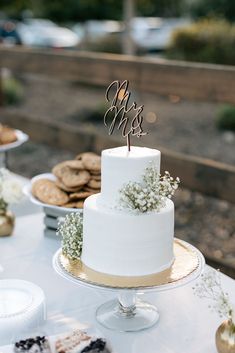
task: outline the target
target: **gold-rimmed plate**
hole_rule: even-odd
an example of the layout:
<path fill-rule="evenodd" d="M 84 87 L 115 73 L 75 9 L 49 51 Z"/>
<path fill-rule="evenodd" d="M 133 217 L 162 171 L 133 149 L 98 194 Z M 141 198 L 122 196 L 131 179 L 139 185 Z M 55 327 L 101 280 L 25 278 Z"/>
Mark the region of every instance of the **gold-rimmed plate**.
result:
<path fill-rule="evenodd" d="M 73 261 L 64 256 L 60 248 L 54 256 L 53 263 L 55 270 L 62 276 L 75 282 L 80 282 L 85 285 L 96 286 L 108 289 L 154 289 L 163 290 L 170 285 L 178 286 L 182 284 L 187 283 L 199 276 L 204 266 L 205 261 L 203 256 L 198 249 L 184 241 L 175 238 L 174 243 L 174 252 L 175 260 L 169 269 L 154 274 L 143 276 L 115 276 L 95 271 L 85 266 L 80 259 Z"/>

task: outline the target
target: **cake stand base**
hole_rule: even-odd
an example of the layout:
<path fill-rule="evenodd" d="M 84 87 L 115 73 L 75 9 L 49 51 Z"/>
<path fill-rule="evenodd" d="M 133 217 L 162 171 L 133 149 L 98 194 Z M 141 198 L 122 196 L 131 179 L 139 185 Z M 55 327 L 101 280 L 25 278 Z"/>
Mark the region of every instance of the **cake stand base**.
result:
<path fill-rule="evenodd" d="M 133 332 L 143 330 L 148 328 L 152 326 L 157 322 L 159 318 L 159 314 L 156 307 L 151 304 L 147 303 L 143 301 L 137 300 L 135 294 L 130 295 L 130 293 L 124 292 L 121 291 L 117 299 L 106 302 L 99 307 L 96 312 L 96 318 L 98 322 L 106 328 L 117 331 L 122 332 Z"/>
<path fill-rule="evenodd" d="M 131 332 L 140 331 L 152 327 L 159 320 L 159 314 L 155 306 L 151 304 L 136 300 L 136 293 L 142 293 L 146 291 L 162 291 L 174 289 L 195 280 L 202 272 L 205 264 L 204 258 L 200 251 L 191 245 L 179 239 L 174 239 L 174 251 L 175 259 L 171 267 L 164 271 L 145 276 L 114 276 L 98 272 L 85 266 L 80 259 L 72 261 L 65 257 L 60 248 L 53 257 L 53 267 L 58 274 L 74 283 L 93 288 L 114 291 L 118 292 L 118 298 L 107 302 L 101 305 L 96 311 L 96 319 L 100 324 L 109 329 L 122 332 Z"/>

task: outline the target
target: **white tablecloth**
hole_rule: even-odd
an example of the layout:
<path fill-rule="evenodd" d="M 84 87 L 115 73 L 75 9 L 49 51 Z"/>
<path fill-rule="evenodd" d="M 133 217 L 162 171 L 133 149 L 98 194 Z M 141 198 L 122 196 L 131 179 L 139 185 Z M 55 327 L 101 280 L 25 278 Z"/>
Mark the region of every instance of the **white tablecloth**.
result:
<path fill-rule="evenodd" d="M 24 203 L 24 206 L 18 214 L 15 231 L 12 237 L 0 238 L 0 262 L 5 270 L 0 275 L 1 279 L 14 278 L 28 280 L 40 286 L 46 294 L 48 319 L 45 329 L 49 334 L 55 334 L 77 323 L 84 324 L 98 328 L 111 342 L 114 352 L 121 353 L 216 353 L 214 334 L 221 321 L 217 314 L 210 312 L 207 302 L 194 296 L 192 289 L 192 283 L 180 288 L 165 292 L 144 294 L 143 298 L 157 306 L 160 313 L 160 320 L 153 328 L 137 333 L 117 333 L 102 327 L 95 321 L 95 308 L 109 298 L 115 297 L 115 292 L 109 292 L 73 284 L 57 275 L 52 267 L 52 256 L 60 246 L 60 241 L 56 237 L 46 238 L 43 233 L 43 215 L 37 207 Z M 235 297 L 235 281 L 222 274 L 222 285 L 231 297 Z M 10 352 L 7 348 L 1 347 L 0 353 Z"/>

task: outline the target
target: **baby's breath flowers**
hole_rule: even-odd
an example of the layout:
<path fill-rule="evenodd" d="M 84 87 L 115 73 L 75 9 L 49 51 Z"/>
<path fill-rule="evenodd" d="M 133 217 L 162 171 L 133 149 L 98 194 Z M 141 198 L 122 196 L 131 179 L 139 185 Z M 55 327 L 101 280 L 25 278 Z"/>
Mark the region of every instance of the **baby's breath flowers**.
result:
<path fill-rule="evenodd" d="M 145 171 L 142 182 L 130 182 L 124 185 L 124 187 L 120 191 L 120 204 L 121 208 L 126 208 L 137 211 L 143 213 L 151 211 L 155 211 L 159 212 L 166 204 L 167 199 L 172 197 L 175 191 L 178 187 L 180 181 L 178 177 L 174 180 L 170 175 L 167 170 L 163 176 L 159 173 L 158 174 L 157 168 L 152 163 Z"/>
<path fill-rule="evenodd" d="M 6 211 L 9 204 L 11 204 L 18 203 L 21 199 L 23 195 L 22 190 L 22 186 L 19 181 L 17 181 L 14 177 L 8 170 L 4 168 L 0 168 L 0 210 L 5 212 Z"/>
<path fill-rule="evenodd" d="M 224 317 L 223 316 L 232 321 L 235 330 L 235 314 L 234 309 L 227 293 L 223 290 L 221 282 L 220 273 L 219 271 L 210 270 L 201 275 L 201 281 L 197 283 L 193 288 L 195 294 L 200 298 L 204 298 L 212 301 L 212 304 L 208 306 L 210 308 L 218 313 L 220 317 Z"/>
<path fill-rule="evenodd" d="M 73 260 L 79 259 L 81 254 L 82 249 L 83 231 L 83 219 L 80 213 L 71 213 L 67 215 L 66 215 L 65 219 L 59 223 L 57 234 L 62 236 L 62 253 L 70 259 Z"/>

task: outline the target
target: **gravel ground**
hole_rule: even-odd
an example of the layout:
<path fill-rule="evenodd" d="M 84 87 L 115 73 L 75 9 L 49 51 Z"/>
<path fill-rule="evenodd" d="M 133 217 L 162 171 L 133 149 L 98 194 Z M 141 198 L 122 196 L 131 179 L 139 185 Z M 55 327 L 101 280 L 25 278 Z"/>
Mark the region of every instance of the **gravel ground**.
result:
<path fill-rule="evenodd" d="M 227 263 L 235 268 L 235 205 L 228 202 L 209 197 L 196 192 L 192 192 L 186 189 L 180 188 L 177 192 L 174 200 L 176 212 L 175 219 L 176 236 L 182 239 L 186 240 L 195 245 L 205 254 L 218 260 L 225 260 Z M 45 145 L 29 142 L 18 149 L 12 151 L 9 156 L 9 168 L 13 171 L 27 177 L 31 177 L 40 173 L 49 171 L 57 162 L 67 159 L 73 158 L 74 154 L 65 150 L 59 150 Z"/>
<path fill-rule="evenodd" d="M 187 101 L 173 95 L 167 97 L 163 97 L 147 94 L 143 94 L 139 95 L 135 92 L 132 97 L 139 103 L 145 105 L 146 129 L 149 133 L 143 140 L 146 145 L 160 146 L 180 152 L 212 159 L 226 163 L 235 164 L 235 134 L 230 132 L 219 132 L 215 126 L 216 114 L 220 104 L 204 102 L 195 102 Z M 39 79 L 32 76 L 28 76 L 24 78 L 25 92 L 26 99 L 22 105 L 11 109 L 29 114 L 39 118 L 50 120 L 65 121 L 78 125 L 85 124 L 95 129 L 99 129 L 102 133 L 106 133 L 102 121 L 98 124 L 87 123 L 83 121 L 84 116 L 83 110 L 87 108 L 96 108 L 104 103 L 104 89 L 71 84 L 57 80 Z M 149 111 L 155 113 L 156 119 L 153 123 L 149 122 L 153 117 L 153 115 L 148 115 Z"/>

